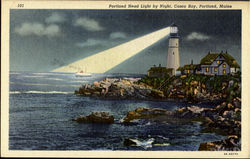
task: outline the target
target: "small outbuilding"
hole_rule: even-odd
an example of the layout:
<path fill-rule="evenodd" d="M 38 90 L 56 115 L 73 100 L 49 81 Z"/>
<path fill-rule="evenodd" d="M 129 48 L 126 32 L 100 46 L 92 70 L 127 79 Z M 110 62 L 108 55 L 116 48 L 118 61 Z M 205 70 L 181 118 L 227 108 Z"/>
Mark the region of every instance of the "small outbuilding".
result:
<path fill-rule="evenodd" d="M 172 68 L 161 67 L 161 65 L 157 66 L 159 67 L 155 66 L 151 67 L 148 71 L 148 73 L 147 71 L 149 77 L 160 77 L 173 76 L 174 74 L 174 69 Z"/>

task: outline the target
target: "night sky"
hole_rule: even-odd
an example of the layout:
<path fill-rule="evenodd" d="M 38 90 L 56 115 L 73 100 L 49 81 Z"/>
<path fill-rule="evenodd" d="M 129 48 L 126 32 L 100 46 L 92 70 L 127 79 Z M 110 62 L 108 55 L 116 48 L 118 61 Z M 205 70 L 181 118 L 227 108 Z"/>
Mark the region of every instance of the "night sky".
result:
<path fill-rule="evenodd" d="M 202 10 L 198 11 L 188 10 L 11 10 L 10 19 L 10 71 L 22 71 L 47 72 L 75 61 L 107 49 L 152 32 L 167 27 L 173 22 L 178 26 L 180 38 L 180 64 L 183 65 L 191 62 L 192 58 L 195 64 L 200 62 L 200 59 L 206 55 L 208 51 L 217 52 L 226 51 L 234 57 L 240 65 L 241 63 L 241 11 L 233 10 L 229 11 L 223 10 Z M 128 73 L 140 73 L 144 74 L 151 66 L 160 64 L 165 67 L 168 48 L 168 39 L 165 39 L 131 58 L 109 71 L 111 72 Z"/>

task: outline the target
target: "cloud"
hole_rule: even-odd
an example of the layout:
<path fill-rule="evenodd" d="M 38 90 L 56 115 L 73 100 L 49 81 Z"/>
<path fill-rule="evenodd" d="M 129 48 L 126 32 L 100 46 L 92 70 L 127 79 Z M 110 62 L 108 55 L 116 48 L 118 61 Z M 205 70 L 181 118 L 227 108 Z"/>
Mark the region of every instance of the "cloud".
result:
<path fill-rule="evenodd" d="M 51 36 L 58 36 L 60 32 L 60 30 L 59 26 L 52 24 L 54 25 L 50 25 L 46 27 L 45 27 L 44 31 L 44 35 Z"/>
<path fill-rule="evenodd" d="M 58 25 L 54 24 L 53 24 L 46 26 L 44 24 L 38 23 L 31 23 L 25 22 L 27 23 L 21 23 L 23 24 L 19 27 L 16 27 L 15 30 L 16 33 L 22 36 L 28 36 L 32 35 L 41 36 L 53 37 L 58 36 L 61 34 L 60 27 Z"/>
<path fill-rule="evenodd" d="M 123 39 L 127 38 L 127 35 L 125 33 L 121 32 L 114 32 L 110 34 L 109 37 L 112 40 L 106 39 L 98 39 L 90 38 L 88 39 L 84 42 L 82 42 L 76 43 L 76 46 L 81 48 L 85 47 L 98 46 L 109 46 L 116 45 L 119 40 L 119 39 Z"/>
<path fill-rule="evenodd" d="M 103 40 L 95 39 L 89 38 L 91 39 L 86 39 L 88 40 L 82 43 L 76 43 L 76 46 L 83 48 L 83 47 L 87 47 L 100 45 L 104 45 L 107 43 Z"/>
<path fill-rule="evenodd" d="M 121 32 L 114 32 L 110 34 L 110 39 L 125 39 L 127 37 L 125 33 Z"/>
<path fill-rule="evenodd" d="M 202 41 L 211 39 L 211 37 L 207 35 L 201 33 L 195 32 L 190 33 L 188 36 L 187 34 L 186 40 L 190 41 L 195 40 L 197 40 Z"/>
<path fill-rule="evenodd" d="M 62 14 L 56 13 L 52 13 L 52 15 L 46 18 L 45 21 L 47 23 L 60 23 L 65 21 L 66 20 L 64 15 Z"/>
<path fill-rule="evenodd" d="M 93 19 L 91 19 L 86 17 L 82 17 L 80 18 L 79 18 L 75 21 L 74 26 L 78 26 L 83 28 L 84 29 L 88 31 L 101 31 L 105 29 L 101 26 L 100 26 L 99 22 Z"/>

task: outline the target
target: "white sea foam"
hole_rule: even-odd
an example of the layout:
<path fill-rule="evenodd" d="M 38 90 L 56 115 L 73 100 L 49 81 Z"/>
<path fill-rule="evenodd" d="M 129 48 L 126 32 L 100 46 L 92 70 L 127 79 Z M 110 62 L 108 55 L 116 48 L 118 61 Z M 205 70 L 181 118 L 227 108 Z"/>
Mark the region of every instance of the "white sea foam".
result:
<path fill-rule="evenodd" d="M 153 138 L 151 138 L 147 140 L 140 141 L 136 139 L 129 139 L 137 144 L 135 145 L 143 148 L 146 149 L 147 149 L 152 147 L 152 143 L 153 143 L 155 139 Z"/>
<path fill-rule="evenodd" d="M 169 143 L 164 143 L 160 144 L 154 144 L 154 146 L 169 146 L 171 144 Z"/>
<path fill-rule="evenodd" d="M 163 136 L 159 135 L 157 136 L 165 140 L 169 140 L 170 139 Z"/>
<path fill-rule="evenodd" d="M 151 122 L 148 122 L 144 125 L 151 125 Z"/>
<path fill-rule="evenodd" d="M 65 79 L 57 78 L 42 78 L 48 80 L 63 81 Z"/>
<path fill-rule="evenodd" d="M 118 123 L 123 123 L 124 122 L 124 118 L 123 118 L 119 120 Z"/>
<path fill-rule="evenodd" d="M 19 91 L 12 91 L 8 93 L 12 94 L 21 94 L 21 92 Z"/>

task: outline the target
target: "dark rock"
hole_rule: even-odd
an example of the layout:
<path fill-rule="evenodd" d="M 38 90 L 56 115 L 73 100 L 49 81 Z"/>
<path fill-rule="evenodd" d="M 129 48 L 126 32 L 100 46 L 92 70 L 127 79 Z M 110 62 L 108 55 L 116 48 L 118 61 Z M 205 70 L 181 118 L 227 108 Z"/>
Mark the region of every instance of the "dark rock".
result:
<path fill-rule="evenodd" d="M 136 142 L 135 142 L 130 139 L 125 139 L 123 143 L 125 147 L 126 146 L 136 146 Z"/>
<path fill-rule="evenodd" d="M 152 90 L 150 94 L 150 96 L 155 98 L 156 99 L 164 98 L 165 97 L 162 91 L 160 91 Z"/>
<path fill-rule="evenodd" d="M 108 114 L 110 113 L 107 112 L 92 112 L 90 115 L 86 116 L 82 116 L 78 117 L 75 121 L 77 121 L 79 123 L 105 123 L 109 124 L 114 123 L 114 117 Z"/>
<path fill-rule="evenodd" d="M 225 118 L 229 118 L 232 119 L 236 116 L 235 115 L 234 111 L 225 111 L 223 114 L 224 119 Z"/>
<path fill-rule="evenodd" d="M 201 151 L 215 151 L 216 149 L 216 144 L 212 142 L 209 142 L 205 143 L 201 143 L 198 150 Z"/>
<path fill-rule="evenodd" d="M 227 109 L 229 110 L 233 110 L 235 107 L 230 103 L 227 104 Z"/>
<path fill-rule="evenodd" d="M 227 104 L 228 103 L 224 102 L 223 103 L 217 106 L 216 108 L 216 112 L 220 115 L 222 115 L 225 110 L 227 110 Z"/>
<path fill-rule="evenodd" d="M 210 108 L 204 108 L 204 111 L 201 112 L 201 116 L 205 117 L 214 118 L 215 115 L 218 114 L 214 109 Z"/>
<path fill-rule="evenodd" d="M 237 97 L 233 99 L 233 105 L 237 108 L 241 108 L 241 99 L 238 97 Z"/>
<path fill-rule="evenodd" d="M 201 143 L 198 150 L 201 151 L 222 151 L 220 150 L 227 151 L 240 151 L 241 149 L 241 143 L 239 137 L 235 135 L 230 135 L 232 136 L 228 136 L 228 138 L 224 140 L 220 141 L 216 141 L 212 142 Z"/>
<path fill-rule="evenodd" d="M 190 107 L 185 107 L 178 109 L 177 108 L 176 115 L 177 117 L 186 118 L 191 118 L 198 117 L 202 116 L 204 109 L 205 108 L 201 108 L 197 106 L 188 106 Z"/>
<path fill-rule="evenodd" d="M 209 117 L 205 117 L 204 121 L 202 125 L 208 126 L 214 124 L 213 119 L 212 121 Z"/>
<path fill-rule="evenodd" d="M 127 113 L 127 115 L 123 120 L 124 123 L 127 123 L 133 121 L 131 120 L 140 119 L 150 119 L 154 118 L 158 116 L 168 115 L 172 115 L 170 114 L 172 113 L 164 109 L 156 108 L 138 108 L 134 111 L 131 111 Z"/>

